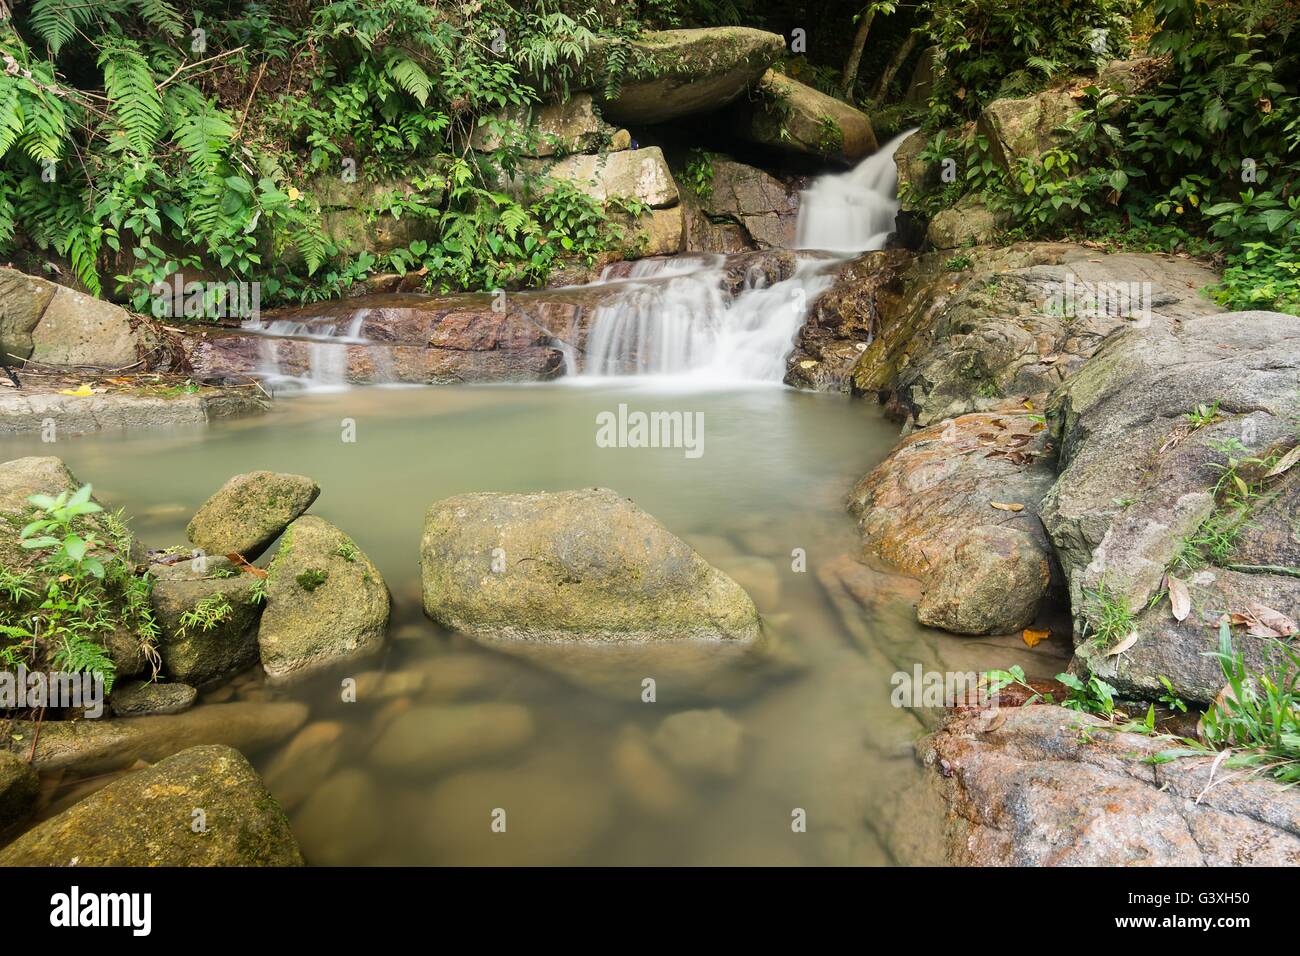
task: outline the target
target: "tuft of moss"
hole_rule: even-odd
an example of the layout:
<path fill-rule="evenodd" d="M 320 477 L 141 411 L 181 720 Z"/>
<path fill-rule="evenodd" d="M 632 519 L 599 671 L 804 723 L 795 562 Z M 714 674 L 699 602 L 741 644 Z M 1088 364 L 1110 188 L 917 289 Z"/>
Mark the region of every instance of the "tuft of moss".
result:
<path fill-rule="evenodd" d="M 325 583 L 328 578 L 328 571 L 316 568 L 311 568 L 302 572 L 296 576 L 295 580 L 298 586 L 303 590 L 308 592 L 312 592 Z"/>

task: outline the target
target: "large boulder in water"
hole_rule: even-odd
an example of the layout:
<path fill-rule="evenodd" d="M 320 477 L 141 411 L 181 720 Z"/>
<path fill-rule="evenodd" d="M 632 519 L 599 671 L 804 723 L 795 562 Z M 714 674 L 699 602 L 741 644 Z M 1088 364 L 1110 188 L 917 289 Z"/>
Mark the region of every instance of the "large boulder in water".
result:
<path fill-rule="evenodd" d="M 758 638 L 759 620 L 752 600 L 734 581 L 713 567 L 646 513 L 608 488 L 556 493 L 510 494 L 488 493 L 461 495 L 435 503 L 427 511 L 421 554 L 425 613 L 447 627 L 484 638 L 619 644 L 630 642 L 697 640 L 749 643 Z"/>
<path fill-rule="evenodd" d="M 239 752 L 224 746 L 197 746 L 170 757 L 151 767 L 121 778 L 32 829 L 0 852 L 0 866 L 299 866 L 304 862 L 284 814 L 249 763 Z M 194 826 L 196 808 L 203 812 L 203 828 Z"/>
<path fill-rule="evenodd" d="M 319 486 L 312 479 L 298 475 L 259 471 L 231 477 L 194 515 L 187 528 L 189 540 L 210 555 L 222 556 L 236 552 L 250 561 L 260 556 L 288 525 L 307 510 L 319 494 Z"/>
<path fill-rule="evenodd" d="M 294 521 L 286 530 L 270 567 L 266 604 L 258 634 L 263 666 L 271 683 L 283 683 L 324 670 L 345 661 L 364 659 L 382 651 L 391 605 L 387 588 L 375 565 L 344 532 L 316 516 L 305 516 Z"/>
<path fill-rule="evenodd" d="M 700 113 L 715 111 L 741 96 L 785 50 L 785 42 L 780 35 L 738 26 L 649 32 L 630 42 L 628 59 L 620 74 L 618 94 L 604 99 L 604 113 L 620 123 L 641 125 L 661 123 Z M 609 55 L 604 42 L 591 50 L 592 62 L 602 61 Z"/>
<path fill-rule="evenodd" d="M 877 142 L 869 118 L 854 108 L 774 70 L 768 70 L 761 79 L 754 99 L 741 102 L 733 106 L 733 130 L 742 138 L 777 151 L 799 156 L 855 162 L 877 151 Z"/>

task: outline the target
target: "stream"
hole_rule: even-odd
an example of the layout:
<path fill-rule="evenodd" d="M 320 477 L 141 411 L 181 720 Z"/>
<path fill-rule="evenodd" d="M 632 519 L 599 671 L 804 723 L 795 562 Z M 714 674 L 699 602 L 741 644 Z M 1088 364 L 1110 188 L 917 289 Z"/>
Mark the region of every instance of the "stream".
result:
<path fill-rule="evenodd" d="M 156 548 L 183 542 L 187 519 L 231 474 L 262 469 L 312 475 L 323 490 L 312 511 L 346 531 L 377 565 L 394 597 L 390 640 L 385 658 L 358 666 L 357 682 L 373 691 L 345 701 L 337 676 L 272 691 L 255 674 L 203 692 L 199 701 L 289 699 L 310 705 L 309 730 L 328 743 L 295 763 L 279 749 L 249 755 L 283 804 L 307 861 L 328 864 L 908 864 L 941 862 L 941 812 L 924 787 L 911 747 L 935 716 L 891 703 L 892 677 L 915 666 L 964 671 L 1032 662 L 1019 638 L 956 638 L 919 626 L 912 611 L 916 586 L 903 578 L 875 572 L 867 601 L 847 607 L 827 588 L 828 573 L 859 554 L 856 529 L 842 502 L 850 486 L 887 455 L 899 432 L 873 404 L 781 387 L 785 358 L 809 304 L 830 284 L 835 258 L 809 255 L 790 278 L 769 285 L 756 279 L 729 301 L 718 295 L 719 263 L 708 257 L 637 265 L 622 295 L 598 307 L 584 355 L 558 383 L 528 385 L 346 388 L 327 341 L 297 395 L 260 417 L 221 421 L 205 429 L 94 434 L 43 444 L 36 435 L 0 438 L 0 459 L 56 453 L 112 507 L 124 507 L 141 542 Z M 604 486 L 630 498 L 747 589 L 763 617 L 771 657 L 720 659 L 704 667 L 673 649 L 520 655 L 441 630 L 422 615 L 418 559 L 423 511 L 434 501 L 463 492 L 560 490 Z M 819 179 L 806 198 L 798 245 L 843 254 L 882 246 L 893 218 L 893 141 L 851 173 Z M 524 744 L 497 759 L 431 767 L 416 740 L 392 739 L 398 717 L 471 701 L 524 707 L 532 730 Z M 676 712 L 718 707 L 741 728 L 733 759 L 699 773 L 665 772 L 662 721 Z M 677 448 L 599 447 L 596 419 L 620 408 L 699 415 L 704 437 L 698 457 Z M 510 814 L 507 833 L 493 833 L 487 822 L 498 807 Z M 364 323 L 356 320 L 343 333 L 348 341 L 364 340 Z M 644 695 L 645 678 L 656 681 L 653 701 Z"/>

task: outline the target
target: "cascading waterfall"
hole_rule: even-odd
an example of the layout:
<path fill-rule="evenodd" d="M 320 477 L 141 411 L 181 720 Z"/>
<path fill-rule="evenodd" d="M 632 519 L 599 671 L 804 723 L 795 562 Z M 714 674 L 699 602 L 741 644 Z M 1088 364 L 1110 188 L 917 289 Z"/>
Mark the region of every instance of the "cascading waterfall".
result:
<path fill-rule="evenodd" d="M 244 323 L 244 328 L 268 336 L 261 344 L 261 375 L 268 384 L 285 386 L 306 391 L 326 391 L 347 388 L 348 345 L 366 343 L 362 331 L 370 310 L 362 307 L 352 315 L 341 335 L 339 326 L 323 323 L 308 323 L 282 319 L 266 323 L 255 319 Z M 295 376 L 283 372 L 278 353 L 278 341 L 287 338 L 307 340 L 308 369 L 306 376 Z"/>
<path fill-rule="evenodd" d="M 791 277 L 768 285 L 760 269 L 752 269 L 734 296 L 725 291 L 725 259 L 682 258 L 639 261 L 628 276 L 629 290 L 600 305 L 594 314 L 579 375 L 587 377 L 634 375 L 678 376 L 717 382 L 781 383 L 785 373 L 785 361 L 810 304 L 832 284 L 835 270 L 846 256 L 884 247 L 899 207 L 893 153 L 909 133 L 901 134 L 847 173 L 821 177 L 802 196 L 796 233 L 798 249 L 832 252 L 839 258 L 802 257 Z"/>

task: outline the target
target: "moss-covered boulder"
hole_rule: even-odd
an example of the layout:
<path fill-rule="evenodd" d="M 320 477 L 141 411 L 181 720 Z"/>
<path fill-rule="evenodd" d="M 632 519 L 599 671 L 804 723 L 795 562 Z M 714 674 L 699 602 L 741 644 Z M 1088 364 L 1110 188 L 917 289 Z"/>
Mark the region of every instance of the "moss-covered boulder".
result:
<path fill-rule="evenodd" d="M 627 124 L 655 124 L 716 110 L 738 98 L 785 50 L 784 40 L 780 35 L 743 27 L 721 27 L 650 32 L 631 42 L 617 95 L 604 100 L 604 113 L 613 120 Z M 594 46 L 589 58 L 592 63 L 604 63 L 608 53 L 606 42 Z"/>
<path fill-rule="evenodd" d="M 0 866 L 299 866 L 304 862 L 283 812 L 246 759 L 239 752 L 224 746 L 199 746 L 183 751 L 147 769 L 125 776 L 29 831 L 0 852 Z"/>
<path fill-rule="evenodd" d="M 0 835 L 27 818 L 34 806 L 38 795 L 39 783 L 36 771 L 21 756 L 0 750 Z"/>
<path fill-rule="evenodd" d="M 285 532 L 271 566 L 267 587 L 267 604 L 258 633 L 262 662 L 271 683 L 284 683 L 343 662 L 372 656 L 382 649 L 391 606 L 385 582 L 372 562 L 342 530 L 313 515 L 296 519 Z"/>
<path fill-rule="evenodd" d="M 737 103 L 732 110 L 732 122 L 735 133 L 745 139 L 783 153 L 852 163 L 876 151 L 877 143 L 869 118 L 857 109 L 773 70 L 768 70 L 762 77 L 754 97 Z"/>
<path fill-rule="evenodd" d="M 319 494 L 319 486 L 312 479 L 298 475 L 259 471 L 231 477 L 196 513 L 187 528 L 187 535 L 192 543 L 209 554 L 218 556 L 236 552 L 251 560 L 262 554 L 287 526 L 307 510 Z"/>
<path fill-rule="evenodd" d="M 483 638 L 614 643 L 695 639 L 748 643 L 757 638 L 760 624 L 753 602 L 741 587 L 631 502 L 606 488 L 567 492 L 522 494 L 479 493 L 458 496 L 435 503 L 427 512 L 421 550 L 424 607 L 428 616 L 448 627 Z"/>
<path fill-rule="evenodd" d="M 589 152 L 604 144 L 612 144 L 617 129 L 602 120 L 594 108 L 591 93 L 579 92 L 562 101 L 556 100 L 504 109 L 488 116 L 479 122 L 470 138 L 471 145 L 478 151 L 493 152 L 505 145 L 516 146 L 524 156 L 541 157 Z"/>
<path fill-rule="evenodd" d="M 1080 109 L 1078 102 L 1064 90 L 1050 90 L 1024 97 L 998 99 L 989 103 L 978 119 L 977 132 L 988 140 L 991 155 L 1004 171 L 1010 171 L 1019 159 L 1036 160 L 1046 151 L 1065 142 L 1066 134 L 1060 131 Z"/>
<path fill-rule="evenodd" d="M 110 704 L 115 715 L 121 717 L 175 714 L 190 709 L 198 693 L 194 687 L 181 683 L 132 680 L 115 684 L 110 699 Z"/>
<path fill-rule="evenodd" d="M 236 572 L 226 559 L 209 558 L 202 564 L 187 560 L 171 566 L 154 565 L 152 571 L 156 578 L 152 595 L 153 608 L 160 631 L 158 646 L 166 675 L 172 680 L 198 686 L 235 674 L 257 663 L 259 655 L 257 630 L 262 608 L 257 593 L 258 583 L 252 575 Z"/>

